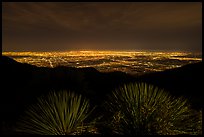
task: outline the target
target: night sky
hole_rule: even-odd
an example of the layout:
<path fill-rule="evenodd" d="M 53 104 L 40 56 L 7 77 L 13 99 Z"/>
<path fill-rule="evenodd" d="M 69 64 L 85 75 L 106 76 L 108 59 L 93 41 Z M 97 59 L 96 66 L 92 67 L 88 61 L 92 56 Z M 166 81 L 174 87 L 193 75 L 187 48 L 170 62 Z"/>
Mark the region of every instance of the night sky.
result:
<path fill-rule="evenodd" d="M 77 3 L 69 2 L 65 3 L 59 2 L 50 3 L 42 2 L 3 2 L 2 5 L 2 30 L 2 38 L 3 36 L 2 47 L 2 51 L 58 51 L 81 50 L 154 50 L 179 51 L 202 52 L 202 2 L 170 2 L 154 2 L 112 3 L 87 2 L 83 3 L 75 2 Z"/>

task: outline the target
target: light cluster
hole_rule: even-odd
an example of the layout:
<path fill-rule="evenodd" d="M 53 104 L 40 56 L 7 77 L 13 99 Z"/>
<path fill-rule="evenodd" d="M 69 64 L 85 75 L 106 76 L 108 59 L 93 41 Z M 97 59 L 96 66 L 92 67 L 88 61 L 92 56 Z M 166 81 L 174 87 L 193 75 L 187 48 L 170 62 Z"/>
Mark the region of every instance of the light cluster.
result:
<path fill-rule="evenodd" d="M 26 63 L 34 65 L 41 67 L 48 67 L 65 66 L 78 67 L 76 68 L 85 67 L 93 67 L 101 71 L 121 71 L 131 73 L 142 73 L 154 71 L 160 71 L 173 68 L 180 67 L 186 64 L 193 63 L 200 61 L 202 61 L 202 55 L 198 53 L 197 54 L 193 53 L 181 52 L 160 52 L 138 51 L 70 51 L 66 52 L 3 52 L 3 55 L 11 57 L 17 61 L 22 63 Z"/>

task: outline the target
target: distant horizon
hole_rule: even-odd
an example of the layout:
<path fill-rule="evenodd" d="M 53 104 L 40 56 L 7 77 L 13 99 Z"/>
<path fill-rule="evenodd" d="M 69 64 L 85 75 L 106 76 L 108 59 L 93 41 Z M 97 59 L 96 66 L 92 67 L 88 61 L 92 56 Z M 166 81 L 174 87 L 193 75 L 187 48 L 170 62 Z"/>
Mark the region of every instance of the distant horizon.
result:
<path fill-rule="evenodd" d="M 202 54 L 202 51 L 195 51 L 179 50 L 162 50 L 148 49 L 149 50 L 143 49 L 127 49 L 123 50 L 115 49 L 103 49 L 99 50 L 95 49 L 72 49 L 68 50 L 53 50 L 47 51 L 49 50 L 44 51 L 40 50 L 31 51 L 27 50 L 15 51 L 3 51 L 2 49 L 2 53 L 5 52 L 63 52 L 78 51 L 114 51 L 112 52 L 116 51 L 117 53 L 117 51 L 124 52 L 176 52 L 191 53 L 197 53 Z"/>

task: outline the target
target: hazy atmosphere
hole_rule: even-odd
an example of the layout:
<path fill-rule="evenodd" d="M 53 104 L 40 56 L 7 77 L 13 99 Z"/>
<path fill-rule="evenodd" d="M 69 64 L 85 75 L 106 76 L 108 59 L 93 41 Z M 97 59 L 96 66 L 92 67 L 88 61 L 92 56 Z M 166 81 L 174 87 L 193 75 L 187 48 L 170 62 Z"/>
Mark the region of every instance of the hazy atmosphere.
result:
<path fill-rule="evenodd" d="M 139 2 L 121 3 L 100 3 L 96 2 L 78 3 L 69 2 L 63 3 L 29 2 L 2 2 L 2 17 L 3 21 L 2 30 L 3 41 L 2 50 L 5 51 L 57 51 L 80 50 L 161 50 L 180 51 L 201 52 L 202 46 L 202 3 L 198 2 L 192 2 L 180 3 L 176 2 L 166 3 L 158 2 L 148 3 Z"/>

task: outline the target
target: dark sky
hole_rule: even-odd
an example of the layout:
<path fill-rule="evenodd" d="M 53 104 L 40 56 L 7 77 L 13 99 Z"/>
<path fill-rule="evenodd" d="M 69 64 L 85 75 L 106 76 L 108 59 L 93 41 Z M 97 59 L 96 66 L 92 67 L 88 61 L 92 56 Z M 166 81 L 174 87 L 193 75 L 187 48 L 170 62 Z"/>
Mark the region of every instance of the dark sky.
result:
<path fill-rule="evenodd" d="M 3 30 L 2 33 L 3 40 L 2 51 L 57 51 L 80 50 L 160 50 L 183 51 L 202 52 L 202 3 L 200 2 L 151 2 L 108 3 L 90 2 L 83 3 L 75 2 L 77 3 L 69 2 L 65 3 L 59 2 L 50 3 L 42 2 L 3 2 L 2 7 Z"/>

